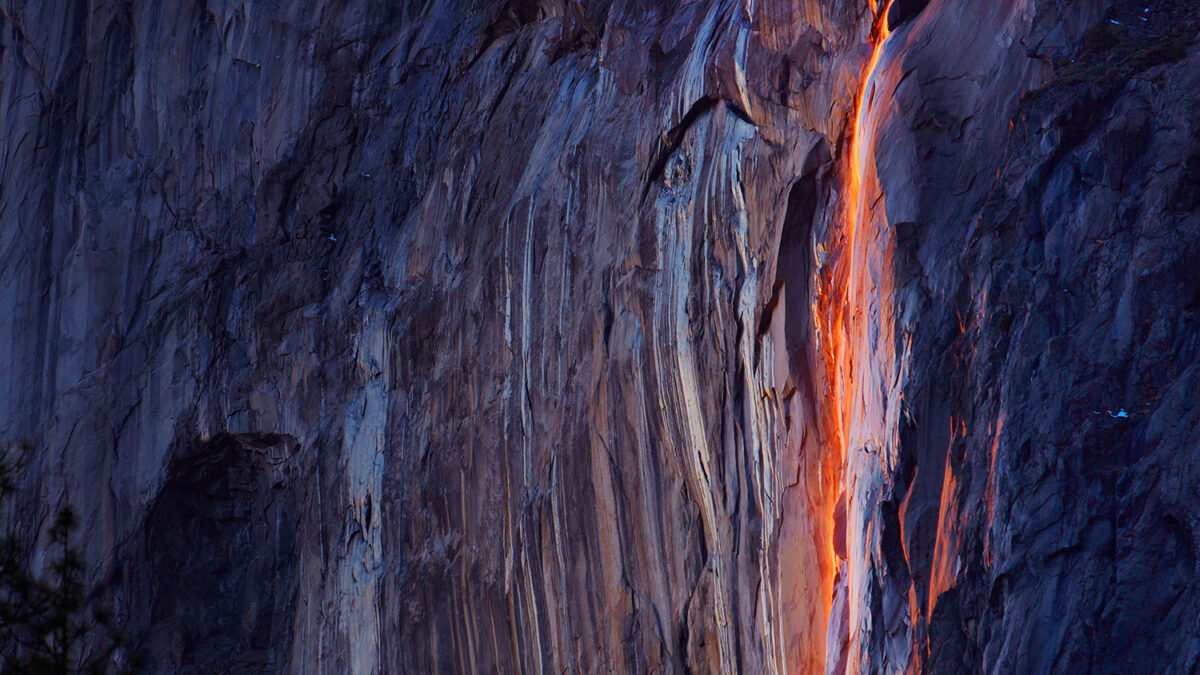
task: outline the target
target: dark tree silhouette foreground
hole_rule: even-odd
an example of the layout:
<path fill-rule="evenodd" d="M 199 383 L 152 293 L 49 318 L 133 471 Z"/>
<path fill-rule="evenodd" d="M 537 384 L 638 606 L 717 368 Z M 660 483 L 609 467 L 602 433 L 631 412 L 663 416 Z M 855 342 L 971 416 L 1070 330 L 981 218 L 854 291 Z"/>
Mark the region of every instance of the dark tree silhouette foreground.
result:
<path fill-rule="evenodd" d="M 49 532 L 49 552 L 53 557 L 47 574 L 39 576 L 29 568 L 33 544 L 17 534 L 10 501 L 17 490 L 16 476 L 31 452 L 29 444 L 22 444 L 15 460 L 10 449 L 0 449 L 0 512 L 4 525 L 3 538 L 0 542 L 0 672 L 40 674 L 87 673 L 107 673 L 122 638 L 109 613 L 89 598 L 84 580 L 84 566 L 78 550 L 71 545 L 71 536 L 79 523 L 70 505 L 59 508 Z"/>

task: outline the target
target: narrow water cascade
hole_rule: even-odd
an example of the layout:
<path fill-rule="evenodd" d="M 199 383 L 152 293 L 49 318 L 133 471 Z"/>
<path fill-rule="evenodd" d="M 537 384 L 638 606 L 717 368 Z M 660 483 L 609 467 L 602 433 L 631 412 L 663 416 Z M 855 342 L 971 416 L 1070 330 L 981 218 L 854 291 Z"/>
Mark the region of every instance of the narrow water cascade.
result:
<path fill-rule="evenodd" d="M 890 113 L 887 97 L 896 82 L 885 58 L 891 32 L 887 22 L 891 1 L 872 6 L 871 50 L 853 106 L 840 204 L 836 205 L 836 226 L 826 242 L 818 243 L 818 253 L 827 253 L 819 274 L 814 343 L 818 345 L 826 386 L 821 419 L 832 499 L 825 499 L 826 532 L 830 533 L 824 568 L 832 573 L 823 586 L 828 589 L 825 672 L 857 672 L 862 659 L 860 639 L 866 628 L 866 578 L 870 566 L 865 517 L 878 493 L 895 430 L 888 410 L 896 380 L 892 312 L 891 235 L 885 210 L 886 201 L 875 170 L 876 133 Z"/>

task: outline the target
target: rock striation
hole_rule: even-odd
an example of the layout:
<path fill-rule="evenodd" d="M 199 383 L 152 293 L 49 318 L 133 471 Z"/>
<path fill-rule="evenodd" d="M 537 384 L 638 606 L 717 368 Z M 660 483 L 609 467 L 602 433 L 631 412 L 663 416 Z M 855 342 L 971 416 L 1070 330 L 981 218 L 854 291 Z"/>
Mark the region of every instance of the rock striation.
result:
<path fill-rule="evenodd" d="M 1180 0 L 891 0 L 423 0 L 205 0 L 0 1 L 0 383 L 0 442 L 31 438 L 41 450 L 22 478 L 23 500 L 4 522 L 37 536 L 63 498 L 79 509 L 88 574 L 154 672 L 682 672 L 1191 672 L 1200 666 L 1197 566 L 1200 492 L 1200 342 L 1200 9 Z"/>

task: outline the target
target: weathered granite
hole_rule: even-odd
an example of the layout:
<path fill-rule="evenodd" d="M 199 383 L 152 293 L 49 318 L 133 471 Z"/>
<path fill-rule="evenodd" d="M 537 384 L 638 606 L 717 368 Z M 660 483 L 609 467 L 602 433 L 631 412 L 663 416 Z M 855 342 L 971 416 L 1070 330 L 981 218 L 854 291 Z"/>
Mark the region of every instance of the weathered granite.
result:
<path fill-rule="evenodd" d="M 89 573 L 155 671 L 232 669 L 351 672 L 504 671 L 1191 671 L 1200 659 L 1196 592 L 1197 460 L 1197 229 L 1200 224 L 1198 12 L 1180 1 L 898 0 L 884 8 L 853 0 L 571 1 L 181 0 L 9 0 L 0 9 L 0 355 L 0 440 L 31 438 L 42 448 L 14 523 L 35 530 L 64 495 L 80 508 Z"/>

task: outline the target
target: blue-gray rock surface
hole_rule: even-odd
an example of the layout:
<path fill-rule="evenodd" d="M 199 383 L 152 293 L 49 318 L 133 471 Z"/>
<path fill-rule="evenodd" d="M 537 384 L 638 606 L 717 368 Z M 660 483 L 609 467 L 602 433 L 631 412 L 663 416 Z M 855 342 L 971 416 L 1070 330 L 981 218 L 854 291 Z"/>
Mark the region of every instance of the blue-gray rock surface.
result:
<path fill-rule="evenodd" d="M 1196 532 L 1200 522 L 1200 60 L 1200 9 L 1179 0 L 901 0 L 877 5 L 866 0 L 274 0 L 0 0 L 0 443 L 29 438 L 39 449 L 4 524 L 43 538 L 57 504 L 69 499 L 83 519 L 79 540 L 97 596 L 112 606 L 151 672 L 1194 672 L 1200 665 Z"/>

